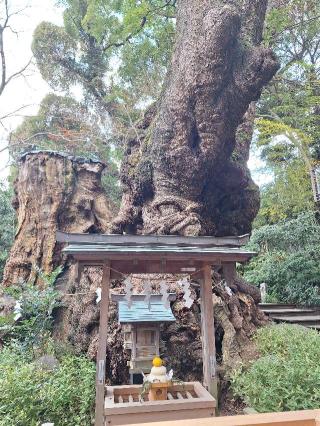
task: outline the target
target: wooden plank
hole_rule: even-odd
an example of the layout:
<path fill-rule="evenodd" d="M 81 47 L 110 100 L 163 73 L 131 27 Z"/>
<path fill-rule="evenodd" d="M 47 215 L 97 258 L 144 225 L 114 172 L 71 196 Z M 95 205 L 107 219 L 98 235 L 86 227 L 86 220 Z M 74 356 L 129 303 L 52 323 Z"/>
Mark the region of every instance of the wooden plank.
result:
<path fill-rule="evenodd" d="M 178 420 L 182 418 L 191 419 L 196 419 L 207 418 L 214 415 L 214 410 L 209 408 L 195 408 L 189 409 L 185 407 L 184 408 L 180 407 L 179 410 L 167 411 L 152 412 L 142 413 L 133 413 L 121 415 L 110 415 L 106 417 L 107 420 L 106 425 L 117 426 L 127 426 L 133 424 L 140 425 L 141 423 L 150 422 L 150 425 L 157 426 L 158 422 L 165 421 L 168 426 L 171 426 L 173 421 Z M 193 423 L 188 423 L 191 425 Z"/>
<path fill-rule="evenodd" d="M 106 259 L 112 260 L 112 265 L 111 278 L 114 279 L 123 278 L 123 274 L 144 274 L 161 273 L 161 263 L 159 259 L 153 259 L 147 258 L 135 265 L 133 256 L 119 259 L 112 259 L 110 256 L 104 255 L 97 258 L 93 259 L 91 254 L 85 255 L 83 254 L 74 256 L 75 259 L 83 262 L 87 266 L 102 266 Z M 193 268 L 195 272 L 200 270 L 202 266 L 202 262 L 206 259 L 201 257 L 198 259 L 181 259 L 174 258 L 167 261 L 165 273 L 172 274 L 181 274 L 183 269 L 187 266 L 189 266 Z M 213 261 L 208 262 L 215 265 L 220 265 L 222 261 L 220 258 L 215 257 Z M 246 258 L 236 261 L 244 261 L 247 259 Z M 231 259 L 230 262 L 234 262 L 237 260 Z M 225 264 L 228 260 L 224 260 Z M 198 272 L 196 277 L 199 277 Z"/>
<path fill-rule="evenodd" d="M 144 264 L 145 261 L 158 261 L 164 258 L 172 261 L 172 260 L 184 262 L 193 261 L 200 262 L 205 261 L 212 264 L 220 264 L 223 262 L 243 262 L 252 258 L 257 253 L 244 251 L 234 252 L 219 252 L 207 253 L 187 252 L 174 253 L 170 252 L 150 252 L 148 253 L 142 252 L 86 252 L 68 251 L 64 250 L 65 253 L 71 255 L 76 259 L 86 261 L 102 262 L 107 259 L 114 261 L 119 260 L 131 260 L 136 259 L 140 261 L 140 265 L 134 263 L 128 273 L 138 273 L 143 270 L 146 270 L 145 274 L 153 271 L 148 271 L 148 264 Z M 163 273 L 163 268 L 160 264 L 156 273 Z M 180 269 L 176 268 L 176 273 L 181 272 L 181 269 L 186 267 L 185 265 Z M 168 270 L 167 265 L 165 270 Z M 126 271 L 120 271 L 124 273 Z"/>
<path fill-rule="evenodd" d="M 305 309 L 299 308 L 277 309 L 273 308 L 275 309 L 263 309 L 263 312 L 271 316 L 274 315 L 280 315 L 284 314 L 285 315 L 289 314 L 293 316 L 296 315 L 300 315 L 305 313 L 309 314 L 310 313 L 314 313 L 317 311 L 314 309 Z"/>
<path fill-rule="evenodd" d="M 298 315 L 272 315 L 272 319 L 288 322 L 301 322 L 306 323 L 304 322 L 320 323 L 320 315 L 311 313 L 310 314 Z"/>
<path fill-rule="evenodd" d="M 103 266 L 103 273 L 101 286 L 102 292 L 100 306 L 99 340 L 98 345 L 96 369 L 97 369 L 96 376 L 96 395 L 95 418 L 95 426 L 104 426 L 104 415 L 105 393 L 105 389 L 106 351 L 108 327 L 109 300 L 110 278 L 110 264 L 106 262 Z"/>
<path fill-rule="evenodd" d="M 212 290 L 211 265 L 207 264 L 204 264 L 203 271 L 203 279 L 201 283 L 200 293 L 201 295 L 201 329 L 202 341 L 203 363 L 203 369 L 204 383 L 210 394 L 217 400 L 218 398 L 217 384 L 216 361 L 215 340 L 214 317 L 213 311 Z"/>
<path fill-rule="evenodd" d="M 162 245 L 193 246 L 203 247 L 218 246 L 224 246 L 239 247 L 245 245 L 249 239 L 249 234 L 241 236 L 215 237 L 201 237 L 166 235 L 135 235 L 95 234 L 90 234 L 68 233 L 60 231 L 56 231 L 56 238 L 57 242 L 68 243 L 81 243 L 85 244 L 100 243 L 129 246 L 130 245 Z"/>
<path fill-rule="evenodd" d="M 179 392 L 192 391 L 194 390 L 199 397 L 211 397 L 208 393 L 202 386 L 199 382 L 188 382 L 181 384 L 175 384 L 168 387 L 168 392 Z M 120 385 L 118 386 L 106 386 L 107 389 L 112 389 L 112 395 L 120 395 L 139 394 L 141 390 L 141 385 Z"/>
<path fill-rule="evenodd" d="M 124 301 L 125 294 L 113 293 L 111 293 L 111 300 L 114 302 Z M 134 294 L 131 296 L 131 300 L 134 301 L 139 301 L 144 300 L 145 296 L 146 295 L 142 293 L 140 294 Z M 151 298 L 151 302 L 156 301 L 161 301 L 161 300 L 163 296 L 162 294 L 151 294 L 150 297 Z M 171 302 L 175 301 L 177 297 L 176 293 L 169 293 L 168 296 L 168 300 Z M 154 326 L 155 329 L 158 329 L 157 326 Z"/>
<path fill-rule="evenodd" d="M 156 423 L 156 426 L 263 426 L 319 426 L 320 414 L 320 410 L 305 410 L 307 411 L 286 412 L 278 413 L 256 414 L 234 416 L 213 418 L 195 419 L 189 419 L 191 418 L 181 416 L 181 420 L 173 421 L 161 421 Z M 131 422 L 131 426 L 153 426 L 155 424 L 151 422 L 150 423 L 144 422 L 146 423 L 132 424 Z"/>
<path fill-rule="evenodd" d="M 105 404 L 105 415 L 120 415 L 134 413 L 142 413 L 153 412 L 170 411 L 181 410 L 185 408 L 187 409 L 200 408 L 210 408 L 214 409 L 216 407 L 216 403 L 213 399 L 209 400 L 206 398 L 199 398 L 191 400 L 185 399 L 163 400 L 159 401 L 155 401 L 133 402 L 134 403 L 125 402 L 121 404 L 115 404 L 112 406 Z"/>

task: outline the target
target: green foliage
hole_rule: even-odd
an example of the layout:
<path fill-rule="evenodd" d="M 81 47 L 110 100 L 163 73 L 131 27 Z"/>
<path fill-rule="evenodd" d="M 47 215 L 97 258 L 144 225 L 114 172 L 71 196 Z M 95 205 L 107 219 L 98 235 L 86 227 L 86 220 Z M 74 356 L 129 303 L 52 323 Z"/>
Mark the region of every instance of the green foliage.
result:
<path fill-rule="evenodd" d="M 271 225 L 283 220 L 296 218 L 301 212 L 310 211 L 314 208 L 314 204 L 310 178 L 310 175 L 307 173 L 305 163 L 299 160 L 295 160 L 287 164 L 274 168 L 274 180 L 261 188 L 261 206 L 257 217 L 254 224 L 255 229 L 265 225 Z"/>
<path fill-rule="evenodd" d="M 20 155 L 24 152 L 33 149 L 43 149 L 59 151 L 78 156 L 86 156 L 93 159 L 98 159 L 105 161 L 112 162 L 110 151 L 107 141 L 107 135 L 102 131 L 98 117 L 91 113 L 85 105 L 69 97 L 59 96 L 52 94 L 48 94 L 42 100 L 37 115 L 26 118 L 18 128 L 11 134 L 11 142 L 13 146 L 10 152 L 16 155 Z"/>
<path fill-rule="evenodd" d="M 319 72 L 320 48 L 320 37 L 319 33 L 320 17 L 320 3 L 316 0 L 311 0 L 307 2 L 300 0 L 290 0 L 286 2 L 276 2 L 270 10 L 267 18 L 265 36 L 266 43 L 274 49 L 281 62 L 281 70 L 266 89 L 259 105 L 259 112 L 264 119 L 258 123 L 260 134 L 258 145 L 262 147 L 262 156 L 270 166 L 296 158 L 320 161 L 320 132 L 319 128 L 320 118 L 320 76 Z"/>
<path fill-rule="evenodd" d="M 274 325 L 260 329 L 257 333 L 256 341 L 262 357 L 246 367 L 237 370 L 232 376 L 232 388 L 235 394 L 243 398 L 248 405 L 260 412 L 288 411 L 319 408 L 320 402 L 320 334 L 314 330 L 310 330 L 300 326 L 284 325 Z"/>
<path fill-rule="evenodd" d="M 75 84 L 77 80 L 73 69 L 77 64 L 77 45 L 76 40 L 67 33 L 65 29 L 48 22 L 43 22 L 35 29 L 32 46 L 32 50 L 39 66 L 42 75 L 45 80 L 48 81 L 53 88 L 68 89 L 68 84 Z M 52 66 L 54 63 L 54 69 Z"/>
<path fill-rule="evenodd" d="M 7 258 L 14 238 L 15 228 L 15 213 L 13 208 L 11 204 L 13 195 L 12 187 L 6 188 L 0 181 L 0 282 L 2 281 L 3 271 L 5 264 Z"/>
<path fill-rule="evenodd" d="M 5 292 L 16 299 L 20 306 L 20 312 L 16 312 L 16 314 L 20 313 L 21 317 L 17 323 L 13 314 L 8 318 L 2 328 L 6 333 L 6 339 L 11 338 L 15 339 L 21 346 L 27 350 L 39 351 L 43 351 L 51 333 L 53 324 L 53 313 L 54 309 L 60 306 L 60 296 L 58 292 L 54 287 L 55 282 L 62 269 L 59 267 L 49 275 L 37 270 L 40 281 L 37 286 L 30 282 L 26 283 L 22 282 L 20 285 L 8 287 Z"/>
<path fill-rule="evenodd" d="M 34 35 L 33 50 L 37 63 L 44 78 L 53 87 L 65 88 L 76 83 L 81 86 L 89 102 L 98 101 L 108 107 L 109 112 L 114 109 L 115 104 L 130 96 L 133 104 L 158 95 L 172 48 L 174 33 L 174 1 L 165 2 L 145 0 L 138 2 L 131 0 L 60 0 L 60 4 L 64 9 L 64 27 L 59 27 L 45 22 L 39 25 Z M 106 74 L 110 77 L 107 84 L 105 78 Z"/>
<path fill-rule="evenodd" d="M 248 248 L 259 252 L 258 256 L 251 261 L 244 269 L 244 276 L 251 283 L 258 285 L 263 282 L 267 283 L 269 295 L 274 299 L 281 302 L 304 304 L 309 305 L 320 303 L 320 227 L 315 219 L 313 211 L 301 214 L 295 219 L 282 222 L 277 224 L 264 226 L 254 231 Z"/>
<path fill-rule="evenodd" d="M 64 355 L 60 360 L 59 366 L 52 371 L 43 370 L 37 363 L 30 359 L 30 354 L 7 347 L 0 351 L 1 372 L 0 377 L 0 426 L 12 425 L 19 426 L 38 426 L 45 422 L 51 422 L 58 426 L 66 425 L 83 426 L 92 424 L 95 393 L 95 364 L 82 356 Z"/>

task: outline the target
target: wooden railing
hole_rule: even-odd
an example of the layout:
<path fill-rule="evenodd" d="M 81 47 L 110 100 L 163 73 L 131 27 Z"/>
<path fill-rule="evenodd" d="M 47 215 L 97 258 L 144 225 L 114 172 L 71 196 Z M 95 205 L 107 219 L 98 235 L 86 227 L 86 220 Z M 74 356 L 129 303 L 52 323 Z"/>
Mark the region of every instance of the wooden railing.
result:
<path fill-rule="evenodd" d="M 182 419 L 177 421 L 170 421 L 146 423 L 137 425 L 133 424 L 130 426 L 263 426 L 320 426 L 320 409 L 318 410 L 310 410 L 293 412 L 281 413 L 256 414 L 237 416 L 194 419 L 190 420 L 186 419 Z"/>

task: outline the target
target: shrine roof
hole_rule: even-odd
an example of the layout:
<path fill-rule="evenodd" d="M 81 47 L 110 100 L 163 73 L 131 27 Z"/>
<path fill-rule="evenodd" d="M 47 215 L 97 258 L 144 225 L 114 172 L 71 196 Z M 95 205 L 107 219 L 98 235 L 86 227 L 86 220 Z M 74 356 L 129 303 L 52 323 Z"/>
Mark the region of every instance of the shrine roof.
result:
<path fill-rule="evenodd" d="M 56 237 L 58 242 L 62 242 L 72 244 L 84 244 L 93 245 L 99 244 L 114 245 L 126 247 L 131 246 L 142 246 L 145 248 L 149 247 L 150 249 L 154 246 L 170 246 L 181 247 L 185 246 L 194 247 L 240 247 L 246 244 L 249 240 L 249 234 L 238 236 L 212 237 L 213 236 L 189 236 L 167 235 L 153 235 L 111 234 L 90 234 L 86 233 L 82 234 L 76 233 L 68 233 L 60 231 L 57 231 Z"/>
<path fill-rule="evenodd" d="M 80 258 L 86 257 L 98 259 L 107 258 L 113 259 L 136 258 L 166 258 L 174 257 L 182 259 L 186 259 L 209 260 L 215 258 L 220 258 L 227 261 L 246 261 L 257 254 L 242 247 L 248 240 L 248 236 L 222 237 L 195 237 L 173 236 L 131 235 L 84 234 L 69 234 L 61 232 L 57 232 L 57 241 L 67 243 L 63 250 L 67 254 Z"/>
<path fill-rule="evenodd" d="M 132 299 L 132 303 L 131 307 L 128 307 L 127 301 L 123 299 L 118 301 L 119 309 L 119 323 L 130 323 L 153 322 L 171 322 L 175 321 L 175 317 L 174 317 L 170 307 L 166 308 L 163 303 L 160 297 L 155 297 L 151 296 L 150 303 L 150 310 L 148 305 L 145 301 L 145 295 L 138 295 L 141 297 L 136 297 Z"/>

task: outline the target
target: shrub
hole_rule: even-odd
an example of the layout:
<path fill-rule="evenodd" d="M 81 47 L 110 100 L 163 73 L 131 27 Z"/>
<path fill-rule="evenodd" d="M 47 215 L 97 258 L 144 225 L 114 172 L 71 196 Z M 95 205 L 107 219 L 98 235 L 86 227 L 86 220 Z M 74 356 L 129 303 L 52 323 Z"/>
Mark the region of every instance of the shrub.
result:
<path fill-rule="evenodd" d="M 0 426 L 14 425 L 19 426 L 37 426 L 45 422 L 51 422 L 58 426 L 68 425 L 77 426 L 88 426 L 92 424 L 95 393 L 95 364 L 84 357 L 69 355 L 62 357 L 58 367 L 52 371 L 46 371 L 42 369 L 28 356 L 14 349 L 6 347 L 0 354 Z"/>
<path fill-rule="evenodd" d="M 261 357 L 246 367 L 242 367 L 234 372 L 231 381 L 232 388 L 235 394 L 243 398 L 248 405 L 260 412 L 289 411 L 303 409 L 315 409 L 320 407 L 320 334 L 314 330 L 310 330 L 300 326 L 284 325 L 273 325 L 261 329 L 257 332 L 256 341 Z"/>
<path fill-rule="evenodd" d="M 258 285 L 264 282 L 268 284 L 268 292 L 271 299 L 281 302 L 308 305 L 316 305 L 320 303 L 320 227 L 314 217 L 314 211 L 301 214 L 298 218 L 273 225 L 266 226 L 254 231 L 248 248 L 258 251 L 259 255 L 250 262 L 244 269 L 244 276 L 251 283 Z"/>
<path fill-rule="evenodd" d="M 4 339 L 7 340 L 10 338 L 20 342 L 20 343 L 26 350 L 30 349 L 40 351 L 45 347 L 51 333 L 53 325 L 53 310 L 61 305 L 59 292 L 55 289 L 54 284 L 58 276 L 61 272 L 62 268 L 58 267 L 50 274 L 44 274 L 41 270 L 37 270 L 38 277 L 41 281 L 41 285 L 35 285 L 31 282 L 23 282 L 18 285 L 12 286 L 4 290 L 7 294 L 14 297 L 19 307 L 18 317 L 14 318 L 15 314 L 10 315 L 6 318 L 3 318 L 0 324 L 0 331 L 5 333 Z"/>

